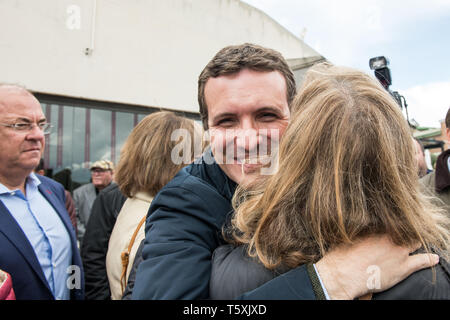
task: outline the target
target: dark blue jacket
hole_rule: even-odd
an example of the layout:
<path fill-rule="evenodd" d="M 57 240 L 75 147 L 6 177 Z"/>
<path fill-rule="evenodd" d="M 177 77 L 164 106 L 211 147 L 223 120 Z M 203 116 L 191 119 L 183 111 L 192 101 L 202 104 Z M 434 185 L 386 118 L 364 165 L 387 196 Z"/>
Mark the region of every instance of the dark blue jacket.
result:
<path fill-rule="evenodd" d="M 211 163 L 211 153 L 207 152 L 199 161 L 184 168 L 160 191 L 154 199 L 149 209 L 145 226 L 146 237 L 143 250 L 143 260 L 138 267 L 132 299 L 209 299 L 209 283 L 211 272 L 211 257 L 214 250 L 219 246 L 225 243 L 222 236 L 222 227 L 232 213 L 231 200 L 236 188 L 236 183 L 229 179 L 215 162 Z M 303 298 L 310 299 L 315 298 L 311 283 L 304 268 L 299 268 L 291 271 L 292 283 Z M 276 298 L 276 293 L 271 290 L 260 287 L 244 297 L 250 299 L 261 296 Z M 278 280 L 285 283 L 285 279 L 276 278 L 270 282 L 276 285 Z"/>
<path fill-rule="evenodd" d="M 297 271 L 279 268 L 275 271 L 266 269 L 259 260 L 248 256 L 245 246 L 234 247 L 230 245 L 224 245 L 215 250 L 212 261 L 212 273 L 210 283 L 210 294 L 213 299 L 228 300 L 233 299 L 241 295 L 246 299 L 250 294 L 254 300 L 272 299 L 261 292 L 261 288 L 266 288 L 265 292 L 277 292 L 277 299 L 291 299 L 295 296 L 299 299 L 303 299 L 303 292 L 297 292 L 297 286 L 293 285 L 297 279 L 298 275 L 293 277 L 292 273 Z M 407 278 L 386 291 L 373 294 L 372 299 L 377 300 L 428 300 L 432 299 L 445 300 L 450 299 L 450 267 L 447 261 L 441 258 L 439 264 L 432 268 L 423 269 L 414 273 Z M 277 276 L 285 282 L 279 281 L 273 283 L 272 279 Z M 311 264 L 301 266 L 309 272 Z M 249 291 L 258 287 L 258 292 Z"/>
<path fill-rule="evenodd" d="M 32 246 L 16 221 L 0 200 L 0 269 L 8 272 L 11 276 L 14 290 L 17 300 L 52 300 L 54 298 Z M 76 239 L 75 231 L 65 206 L 65 199 L 64 188 L 58 183 L 48 178 L 38 175 L 36 175 L 42 183 L 37 187 L 41 193 L 52 206 L 58 214 L 69 234 L 71 240 L 72 254 L 72 265 L 79 266 L 81 285 L 80 289 L 76 289 L 71 290 L 71 299 L 81 300 L 84 299 L 84 277 L 82 265 Z M 70 273 L 69 276 L 76 274 Z"/>

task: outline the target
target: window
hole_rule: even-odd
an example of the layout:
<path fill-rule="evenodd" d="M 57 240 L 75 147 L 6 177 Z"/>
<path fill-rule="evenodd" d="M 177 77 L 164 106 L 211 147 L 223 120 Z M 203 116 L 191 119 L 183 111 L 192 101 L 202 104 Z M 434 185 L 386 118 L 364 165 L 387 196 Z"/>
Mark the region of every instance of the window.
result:
<path fill-rule="evenodd" d="M 154 110 L 148 109 L 148 113 L 127 112 L 123 110 L 119 111 L 90 107 L 41 102 L 43 111 L 49 121 L 53 126 L 52 132 L 46 136 L 46 146 L 43 156 L 46 169 L 49 169 L 50 176 L 55 175 L 57 180 L 70 190 L 74 189 L 67 185 L 61 180 L 68 180 L 67 176 L 69 172 L 75 187 L 90 182 L 89 164 L 97 160 L 108 159 L 117 165 L 120 155 L 120 151 L 129 134 L 137 123 Z M 64 172 L 65 178 L 61 178 Z"/>

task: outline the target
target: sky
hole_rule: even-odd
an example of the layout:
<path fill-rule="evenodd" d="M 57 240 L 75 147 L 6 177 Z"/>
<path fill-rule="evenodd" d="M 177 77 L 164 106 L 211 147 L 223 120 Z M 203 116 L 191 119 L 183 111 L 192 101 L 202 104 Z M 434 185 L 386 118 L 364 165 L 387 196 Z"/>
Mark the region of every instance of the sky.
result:
<path fill-rule="evenodd" d="M 373 75 L 373 71 L 369 69 L 369 58 L 383 55 L 389 59 L 392 82 L 390 89 L 404 96 L 408 106 L 407 111 L 410 120 L 414 119 L 421 127 L 440 127 L 440 121 L 444 119 L 450 104 L 450 0 L 305 0 L 245 0 L 245 2 L 261 10 L 317 51 L 333 64 L 352 67 Z M 403 112 L 406 118 L 406 112 L 403 107 Z"/>

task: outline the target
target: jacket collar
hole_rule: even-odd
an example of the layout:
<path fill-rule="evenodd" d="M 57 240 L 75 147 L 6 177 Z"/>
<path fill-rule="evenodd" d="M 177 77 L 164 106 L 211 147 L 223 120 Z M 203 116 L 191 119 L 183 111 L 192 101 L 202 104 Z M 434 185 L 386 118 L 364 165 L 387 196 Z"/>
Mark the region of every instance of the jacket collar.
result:
<path fill-rule="evenodd" d="M 194 163 L 194 165 L 199 164 L 198 168 L 203 179 L 210 184 L 224 197 L 228 200 L 231 201 L 237 186 L 237 184 L 227 176 L 217 163 L 214 158 L 214 157 L 210 148 L 208 148 L 204 153 L 201 158 L 197 159 Z"/>
<path fill-rule="evenodd" d="M 144 191 L 139 191 L 132 197 L 149 203 L 151 203 L 153 199 L 153 198 L 150 194 Z"/>

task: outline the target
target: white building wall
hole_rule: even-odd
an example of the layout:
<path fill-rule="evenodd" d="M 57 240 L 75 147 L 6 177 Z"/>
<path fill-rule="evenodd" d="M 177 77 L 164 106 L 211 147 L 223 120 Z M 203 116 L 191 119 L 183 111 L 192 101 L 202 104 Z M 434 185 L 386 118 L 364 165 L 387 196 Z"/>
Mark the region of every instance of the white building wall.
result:
<path fill-rule="evenodd" d="M 320 55 L 262 12 L 237 0 L 32 0 L 0 0 L 0 82 L 19 83 L 33 91 L 66 96 L 147 106 L 194 112 L 198 112 L 197 93 L 197 78 L 202 69 L 218 50 L 226 45 L 250 42 L 277 49 L 288 59 L 316 56 Z M 86 56 L 85 49 L 92 46 L 92 52 Z"/>

